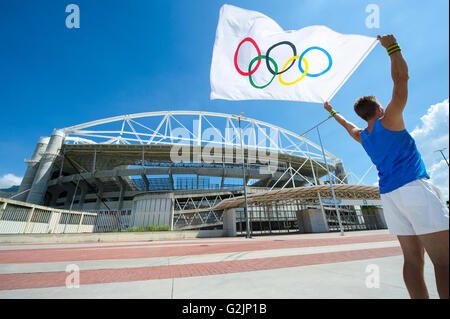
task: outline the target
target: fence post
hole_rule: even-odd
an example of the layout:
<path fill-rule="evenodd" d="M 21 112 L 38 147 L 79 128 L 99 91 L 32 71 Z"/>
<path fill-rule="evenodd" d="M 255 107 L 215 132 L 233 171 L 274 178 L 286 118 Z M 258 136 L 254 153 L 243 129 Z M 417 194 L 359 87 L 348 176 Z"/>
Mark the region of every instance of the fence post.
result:
<path fill-rule="evenodd" d="M 81 216 L 79 224 L 78 223 L 77 233 L 79 233 L 82 222 L 83 221 L 84 213 L 81 213 Z"/>
<path fill-rule="evenodd" d="M 6 201 L 2 203 L 0 207 L 0 220 L 1 220 L 3 213 L 6 209 L 7 203 Z"/>
<path fill-rule="evenodd" d="M 53 218 L 54 212 L 52 211 L 50 211 L 50 216 L 46 230 L 46 233 L 50 233 L 49 232 L 51 228 L 51 223 Z"/>
<path fill-rule="evenodd" d="M 62 212 L 55 212 L 59 215 L 58 216 L 55 223 L 54 227 L 51 233 L 56 233 L 57 228 L 59 225 L 60 220 L 62 215 Z"/>
<path fill-rule="evenodd" d="M 35 209 L 33 206 L 28 214 L 26 224 L 24 230 L 23 234 L 24 233 L 27 233 L 31 219 Z"/>

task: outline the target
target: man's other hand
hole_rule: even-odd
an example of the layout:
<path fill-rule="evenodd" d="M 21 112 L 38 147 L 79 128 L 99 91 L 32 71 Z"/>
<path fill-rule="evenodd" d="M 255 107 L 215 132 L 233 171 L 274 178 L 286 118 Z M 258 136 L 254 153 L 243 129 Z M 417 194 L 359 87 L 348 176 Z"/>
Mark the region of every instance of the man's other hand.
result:
<path fill-rule="evenodd" d="M 377 38 L 380 42 L 382 46 L 386 48 L 393 44 L 397 42 L 395 37 L 391 34 L 387 35 L 383 35 L 383 36 L 378 35 Z"/>

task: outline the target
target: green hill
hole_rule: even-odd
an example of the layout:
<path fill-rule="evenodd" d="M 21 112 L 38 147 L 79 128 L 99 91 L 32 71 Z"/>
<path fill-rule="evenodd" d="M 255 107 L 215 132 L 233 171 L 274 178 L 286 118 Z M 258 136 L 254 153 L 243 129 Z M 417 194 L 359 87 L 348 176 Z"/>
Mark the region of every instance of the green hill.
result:
<path fill-rule="evenodd" d="M 7 198 L 12 196 L 18 192 L 19 188 L 19 187 L 17 184 L 16 186 L 12 186 L 8 188 L 0 189 L 0 197 L 4 197 Z"/>

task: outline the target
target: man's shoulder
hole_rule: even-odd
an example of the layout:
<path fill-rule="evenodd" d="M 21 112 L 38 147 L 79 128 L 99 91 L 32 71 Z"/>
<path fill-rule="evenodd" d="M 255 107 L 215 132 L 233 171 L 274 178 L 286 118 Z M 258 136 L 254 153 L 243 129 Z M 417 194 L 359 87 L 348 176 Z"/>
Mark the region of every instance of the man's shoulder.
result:
<path fill-rule="evenodd" d="M 405 130 L 405 126 L 403 118 L 403 116 L 389 116 L 389 114 L 385 114 L 383 117 L 378 120 L 382 127 L 390 131 L 401 131 Z"/>

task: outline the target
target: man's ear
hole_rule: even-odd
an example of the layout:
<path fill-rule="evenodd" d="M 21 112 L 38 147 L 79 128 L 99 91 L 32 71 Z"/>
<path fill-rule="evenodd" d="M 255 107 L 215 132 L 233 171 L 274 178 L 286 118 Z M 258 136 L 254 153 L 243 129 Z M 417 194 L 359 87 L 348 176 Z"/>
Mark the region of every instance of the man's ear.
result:
<path fill-rule="evenodd" d="M 379 117 L 383 115 L 384 111 L 384 109 L 380 106 L 378 106 L 377 114 L 378 112 L 377 116 L 378 114 Z"/>

